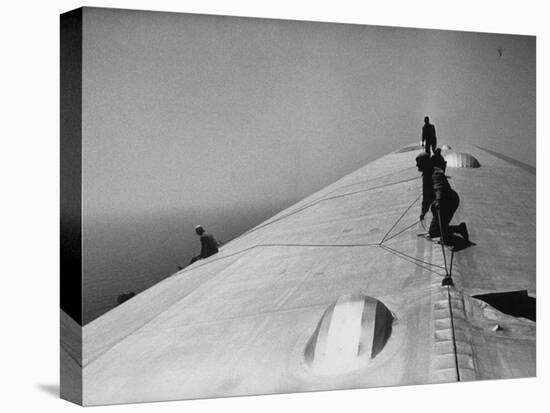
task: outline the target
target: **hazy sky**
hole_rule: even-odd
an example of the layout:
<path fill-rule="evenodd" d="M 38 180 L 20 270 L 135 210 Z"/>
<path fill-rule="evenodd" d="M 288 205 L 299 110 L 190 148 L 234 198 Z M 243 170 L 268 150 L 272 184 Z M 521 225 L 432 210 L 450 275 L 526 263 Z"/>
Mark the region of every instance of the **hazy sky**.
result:
<path fill-rule="evenodd" d="M 289 205 L 384 154 L 410 142 L 419 141 L 423 117 L 428 114 L 435 124 L 440 143 L 470 141 L 535 166 L 535 37 L 374 27 L 367 26 L 98 9 L 85 9 L 83 23 L 83 180 L 85 256 L 84 265 L 86 295 L 85 322 L 108 308 L 122 292 L 142 290 L 186 263 L 199 246 L 192 227 L 199 222 L 226 241 Z"/>

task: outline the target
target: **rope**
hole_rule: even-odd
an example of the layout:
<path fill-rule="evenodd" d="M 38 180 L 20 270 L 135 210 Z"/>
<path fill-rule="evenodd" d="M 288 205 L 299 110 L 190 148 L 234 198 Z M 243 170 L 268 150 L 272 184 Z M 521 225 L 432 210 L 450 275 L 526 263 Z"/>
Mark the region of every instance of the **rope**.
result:
<path fill-rule="evenodd" d="M 351 184 L 346 185 L 342 187 L 338 187 L 329 192 L 322 197 L 311 201 L 296 210 L 290 212 L 283 216 L 259 226 L 253 228 L 241 235 L 245 235 L 259 229 L 276 222 L 287 217 L 310 207 L 327 199 L 326 197 L 331 194 L 340 190 L 347 187 L 369 182 L 399 173 L 404 172 L 411 169 L 416 167 L 410 167 L 402 169 L 396 172 L 393 172 L 373 178 Z M 388 185 L 392 185 L 395 183 L 390 183 Z M 333 197 L 329 199 L 334 199 Z"/>
<path fill-rule="evenodd" d="M 406 209 L 397 220 L 393 225 L 387 232 L 384 236 L 380 243 L 381 245 L 386 239 L 386 238 L 389 234 L 395 227 L 405 215 L 420 198 L 422 195 L 421 193 Z"/>
<path fill-rule="evenodd" d="M 443 275 L 433 270 L 432 269 L 421 264 L 420 262 L 425 263 L 422 261 L 418 260 L 413 257 L 408 256 L 408 255 L 396 250 L 390 248 L 385 245 L 380 245 L 381 248 L 384 249 L 388 252 L 395 255 L 399 258 L 418 266 L 423 269 L 439 276 Z M 427 263 L 425 264 L 437 267 L 439 267 L 433 264 Z"/>
<path fill-rule="evenodd" d="M 458 358 L 458 352 L 456 342 L 454 319 L 452 308 L 451 295 L 450 290 L 450 286 L 447 286 L 447 290 L 449 309 L 451 322 L 452 338 L 454 353 L 455 363 L 455 367 L 456 371 L 457 381 L 460 382 L 460 372 Z"/>
<path fill-rule="evenodd" d="M 452 305 L 450 285 L 447 285 L 447 290 L 449 310 L 451 322 L 452 339 L 453 345 L 457 381 L 460 382 L 460 372 L 458 358 L 458 353 L 456 341 L 453 310 L 452 309 Z M 446 274 L 445 277 L 451 277 L 447 267 L 446 255 L 445 250 L 445 243 L 444 234 L 441 217 L 440 208 L 438 208 L 437 212 L 439 224 L 440 238 L 440 242 L 443 256 L 444 260 L 445 270 Z M 452 269 L 452 259 L 450 264 Z"/>
<path fill-rule="evenodd" d="M 444 266 L 442 266 L 427 262 L 394 249 L 383 244 L 385 242 L 391 240 L 416 225 L 417 221 L 396 233 L 391 236 L 388 236 L 423 194 L 421 193 L 405 210 L 385 234 L 380 243 L 346 244 L 298 244 L 288 243 L 258 244 L 230 254 L 216 258 L 176 273 L 179 275 L 191 270 L 197 269 L 205 265 L 246 252 L 258 247 L 275 247 L 279 246 L 294 247 L 363 247 L 378 246 L 406 261 L 414 264 L 427 271 L 440 275 L 442 275 L 429 267 L 434 267 L 445 270 L 445 277 L 450 277 L 454 255 L 454 251 L 452 252 L 450 265 L 450 270 L 448 270 L 445 249 L 445 243 L 441 218 L 440 210 L 437 211 L 440 233 L 441 246 L 444 262 Z M 322 202 L 354 195 L 361 193 L 383 188 L 390 186 L 412 181 L 419 178 L 415 177 L 373 187 L 332 196 L 327 196 L 343 188 L 340 187 L 328 193 L 323 197 L 312 201 L 301 207 L 267 223 L 258 226 L 244 233 L 241 237 L 278 222 Z M 457 381 L 460 381 L 460 374 L 458 360 L 458 353 L 456 341 L 450 286 L 447 284 L 447 291 L 451 325 L 452 335 Z M 348 185 L 346 187 L 352 186 L 367 182 L 369 180 Z M 423 219 L 419 221 L 426 232 L 428 232 L 424 224 Z M 372 179 L 377 179 L 382 177 Z"/>
<path fill-rule="evenodd" d="M 442 225 L 440 210 L 440 208 L 437 208 L 437 212 L 439 224 L 440 238 L 440 243 L 442 251 L 444 262 L 446 277 L 450 276 L 447 268 L 447 264 L 445 250 L 445 246 L 444 233 Z"/>
<path fill-rule="evenodd" d="M 297 247 L 359 247 L 374 246 L 378 246 L 378 243 L 368 243 L 346 244 L 306 244 L 284 243 L 268 243 L 264 244 L 258 244 L 257 247 L 275 247 L 279 246 L 286 247 L 284 246 Z"/>
<path fill-rule="evenodd" d="M 381 247 L 385 248 L 394 252 L 402 255 L 410 259 L 423 264 L 441 269 L 445 269 L 444 267 L 439 265 L 424 261 L 418 258 L 409 255 L 403 252 L 390 247 L 385 244 L 382 244 Z"/>
<path fill-rule="evenodd" d="M 193 269 L 197 269 L 205 265 L 243 253 L 258 247 L 274 247 L 278 246 L 301 247 L 358 247 L 379 246 L 385 249 L 389 252 L 430 272 L 440 275 L 439 273 L 429 268 L 430 266 L 446 270 L 444 275 L 449 276 L 447 268 L 446 257 L 443 244 L 442 245 L 442 250 L 444 258 L 444 267 L 428 262 L 422 260 L 382 244 L 396 237 L 416 225 L 417 221 L 389 237 L 388 236 L 406 214 L 420 198 L 423 194 L 420 194 L 406 209 L 387 232 L 379 243 L 345 244 L 294 244 L 290 243 L 286 244 L 281 243 L 265 244 L 258 244 L 230 254 L 228 255 L 216 258 L 187 269 L 180 271 L 175 274 L 181 274 Z M 288 217 L 323 201 L 340 198 L 407 182 L 419 179 L 415 177 L 373 187 L 329 197 L 321 198 L 313 201 L 298 209 L 276 219 L 254 228 L 242 235 L 243 236 L 265 227 Z M 390 175 L 390 174 L 372 179 L 378 179 Z M 422 227 L 426 230 L 423 221 L 421 221 Z M 401 172 L 412 168 L 404 168 Z M 438 213 L 440 224 L 441 229 L 441 219 Z M 342 188 L 337 188 L 331 193 Z"/>
<path fill-rule="evenodd" d="M 349 192 L 329 197 L 326 197 L 315 200 L 305 205 L 278 218 L 253 228 L 241 235 L 241 237 L 273 224 L 295 214 L 320 203 L 326 201 L 345 197 L 355 195 L 361 193 L 383 188 L 419 179 L 419 177 L 415 177 L 413 178 L 409 178 L 394 182 L 382 185 L 372 187 L 361 190 Z M 342 188 L 336 188 L 339 190 Z"/>
<path fill-rule="evenodd" d="M 330 195 L 330 194 L 335 192 L 338 190 L 349 187 L 366 183 L 370 182 L 390 176 L 394 176 L 401 173 L 412 169 L 416 169 L 416 166 L 411 167 L 409 167 L 393 172 L 392 172 L 372 178 L 344 185 L 335 189 L 325 195 Z"/>
<path fill-rule="evenodd" d="M 421 177 L 412 177 L 414 178 L 409 178 L 394 182 L 382 185 L 355 191 L 350 192 L 333 196 L 331 197 L 321 199 L 319 202 L 329 200 L 345 197 L 353 195 L 378 189 L 384 188 L 395 185 L 408 182 L 419 179 Z"/>
<path fill-rule="evenodd" d="M 219 257 L 197 265 L 192 268 L 187 268 L 175 274 L 182 274 L 191 270 L 200 268 L 203 266 L 246 252 L 257 247 L 282 246 L 309 247 L 350 247 L 383 246 L 382 243 L 390 232 L 399 222 L 402 218 L 418 200 L 421 195 L 419 195 L 408 207 L 386 234 L 380 243 L 346 244 L 258 244 L 230 254 L 225 256 Z M 245 233 L 238 238 L 251 233 L 286 218 L 312 206 L 316 204 L 327 200 L 339 198 L 390 186 L 418 179 L 418 177 L 414 177 L 390 183 L 369 188 L 363 190 L 346 193 L 327 198 L 323 198 L 313 201 L 298 209 L 276 219 L 254 228 Z M 425 264 L 441 268 L 441 267 L 418 259 L 393 249 L 385 247 L 391 249 L 395 254 L 400 254 L 415 261 L 419 261 Z M 398 233 L 393 235 L 390 239 L 395 237 L 405 231 L 409 229 L 417 223 L 416 222 Z M 404 171 L 412 168 L 405 168 Z M 335 190 L 340 190 L 340 187 Z"/>
<path fill-rule="evenodd" d="M 354 247 L 362 247 L 379 246 L 379 243 L 367 243 L 345 244 L 309 244 L 287 243 L 266 243 L 262 244 L 257 244 L 249 247 L 242 250 L 236 251 L 227 255 L 217 257 L 196 265 L 192 268 L 188 268 L 189 266 L 184 269 L 179 271 L 172 275 L 180 275 L 191 270 L 194 270 L 206 265 L 240 254 L 244 253 L 256 248 L 261 247 L 347 247 L 345 248 Z"/>
<path fill-rule="evenodd" d="M 385 242 L 387 242 L 392 239 L 400 235 L 418 224 L 418 221 L 416 221 L 410 225 L 406 227 L 400 231 L 394 234 L 390 237 L 386 238 Z"/>

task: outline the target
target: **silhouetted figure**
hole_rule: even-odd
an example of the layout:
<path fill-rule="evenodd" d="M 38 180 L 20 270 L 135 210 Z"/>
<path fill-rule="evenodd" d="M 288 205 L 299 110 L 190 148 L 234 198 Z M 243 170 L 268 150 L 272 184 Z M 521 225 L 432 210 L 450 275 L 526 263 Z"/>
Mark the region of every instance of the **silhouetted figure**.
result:
<path fill-rule="evenodd" d="M 431 156 L 432 165 L 438 167 L 444 172 L 446 171 L 447 162 L 445 160 L 441 154 L 441 148 L 437 148 L 434 152 L 434 155 Z"/>
<path fill-rule="evenodd" d="M 199 225 L 195 227 L 196 234 L 200 237 L 201 247 L 201 251 L 199 255 L 192 258 L 191 263 L 192 263 L 200 259 L 203 259 L 215 254 L 218 253 L 218 244 L 212 234 L 206 233 L 202 226 Z"/>
<path fill-rule="evenodd" d="M 429 230 L 429 235 L 431 238 L 440 237 L 442 243 L 449 245 L 452 240 L 452 233 L 460 234 L 467 243 L 469 242 L 469 235 L 465 223 L 455 226 L 449 225 L 451 220 L 459 205 L 460 200 L 458 195 L 451 187 L 442 169 L 437 166 L 433 165 L 432 160 L 427 153 L 416 156 L 416 161 L 418 169 L 423 175 L 423 194 L 422 213 L 420 217 L 422 220 L 427 210 L 427 205 L 431 205 L 431 211 L 433 216 Z M 432 191 L 427 187 L 431 181 Z M 431 174 L 431 179 L 426 178 Z M 441 219 L 441 230 L 439 225 Z"/>
<path fill-rule="evenodd" d="M 424 123 L 422 130 L 422 144 L 424 147 L 427 154 L 430 155 L 430 146 L 433 152 L 435 152 L 437 144 L 436 134 L 434 125 L 429 123 L 429 118 L 427 115 L 424 119 Z"/>

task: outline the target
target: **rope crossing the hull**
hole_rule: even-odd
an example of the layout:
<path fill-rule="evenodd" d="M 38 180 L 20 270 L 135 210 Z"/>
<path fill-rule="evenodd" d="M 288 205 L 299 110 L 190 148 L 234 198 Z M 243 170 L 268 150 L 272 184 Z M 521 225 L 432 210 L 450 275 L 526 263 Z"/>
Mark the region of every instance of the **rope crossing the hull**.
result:
<path fill-rule="evenodd" d="M 440 211 L 441 210 L 437 209 L 438 220 L 439 224 L 440 239 L 440 243 L 444 262 L 446 277 L 450 277 L 449 272 L 447 268 L 447 263 L 445 251 L 445 244 L 444 235 Z"/>
<path fill-rule="evenodd" d="M 460 371 L 458 357 L 458 353 L 456 341 L 454 321 L 453 311 L 452 307 L 451 292 L 450 290 L 451 286 L 447 285 L 447 293 L 449 309 L 451 323 L 452 339 L 454 355 L 455 363 L 455 367 L 457 379 L 460 383 Z"/>
<path fill-rule="evenodd" d="M 392 226 L 387 232 L 384 236 L 380 242 L 380 244 L 383 244 L 386 239 L 391 232 L 397 225 L 406 214 L 412 207 L 420 198 L 422 195 L 421 193 L 405 210 Z M 403 232 L 405 231 L 400 231 Z"/>
<path fill-rule="evenodd" d="M 392 253 L 398 257 L 414 264 L 428 271 L 441 275 L 425 266 L 445 269 L 442 266 L 418 259 L 403 252 L 387 246 L 384 243 L 398 236 L 417 225 L 418 220 L 398 232 L 389 236 L 391 232 L 420 198 L 421 194 L 411 202 L 386 233 L 380 242 L 375 243 L 339 244 L 311 244 L 289 243 L 260 243 L 229 254 L 224 256 L 213 257 L 207 261 L 175 273 L 179 275 L 212 263 L 221 260 L 244 253 L 259 247 L 353 247 L 363 247 L 378 246 Z M 260 229 L 273 224 L 312 206 L 320 202 L 348 196 L 383 188 L 415 180 L 419 178 L 415 177 L 401 180 L 360 190 L 322 198 L 313 201 L 272 221 L 266 223 L 252 229 L 238 238 L 245 236 Z M 341 188 L 337 188 L 329 193 L 333 193 Z M 412 168 L 405 168 L 404 171 Z"/>
<path fill-rule="evenodd" d="M 460 382 L 461 380 L 455 329 L 451 290 L 453 286 L 451 275 L 454 253 L 452 249 L 449 267 L 447 265 L 447 260 L 445 248 L 445 242 L 440 212 L 438 208 L 437 213 L 440 235 L 440 242 L 444 265 L 443 267 L 430 263 L 424 261 L 384 245 L 384 242 L 394 238 L 416 225 L 416 222 L 410 225 L 393 235 L 388 237 L 391 232 L 422 195 L 422 192 L 405 210 L 384 236 L 380 242 L 380 247 L 393 254 L 426 270 L 441 275 L 430 269 L 425 267 L 425 265 L 434 266 L 445 270 L 445 275 L 443 281 L 443 285 L 446 290 L 451 326 L 451 334 L 454 357 L 455 370 L 457 382 Z M 426 232 L 429 232 L 424 225 L 423 219 L 419 221 Z"/>
<path fill-rule="evenodd" d="M 375 243 L 324 244 L 302 243 L 260 243 L 224 255 L 220 254 L 200 263 L 196 264 L 178 272 L 173 275 L 180 275 L 192 270 L 197 269 L 215 262 L 246 253 L 254 249 L 264 247 L 271 248 L 275 247 L 314 248 L 328 248 L 378 247 L 394 255 L 427 271 L 450 280 L 454 254 L 453 250 L 449 267 L 448 266 L 439 211 L 437 212 L 441 236 L 441 249 L 443 256 L 444 266 L 438 265 L 407 254 L 389 246 L 384 243 L 396 238 L 412 228 L 418 225 L 418 220 L 396 232 L 392 234 L 393 231 L 422 196 L 422 192 L 410 203 L 384 235 L 380 241 Z M 237 239 L 287 219 L 320 203 L 380 189 L 412 181 L 420 178 L 414 177 L 383 184 L 371 186 L 367 188 L 341 193 L 342 187 L 338 187 L 319 198 L 312 200 L 297 208 L 249 230 Z M 457 381 L 461 381 L 460 374 L 455 329 L 451 290 L 452 284 L 447 284 L 446 288 L 450 317 L 452 336 L 452 340 Z M 368 181 L 347 185 L 346 187 L 354 186 Z M 427 231 L 422 220 L 419 221 L 422 227 Z M 445 270 L 444 276 L 440 270 Z"/>
<path fill-rule="evenodd" d="M 412 178 L 408 178 L 393 182 L 379 185 L 359 190 L 353 191 L 331 196 L 327 196 L 329 195 L 342 189 L 341 188 L 337 188 L 320 198 L 311 201 L 305 205 L 287 213 L 287 214 L 281 216 L 272 220 L 259 225 L 251 229 L 238 238 L 254 232 L 294 215 L 306 209 L 308 209 L 322 202 L 355 195 L 362 193 L 385 188 L 391 186 L 416 180 L 419 177 L 414 177 Z M 403 170 L 405 171 L 411 168 L 407 168 Z"/>

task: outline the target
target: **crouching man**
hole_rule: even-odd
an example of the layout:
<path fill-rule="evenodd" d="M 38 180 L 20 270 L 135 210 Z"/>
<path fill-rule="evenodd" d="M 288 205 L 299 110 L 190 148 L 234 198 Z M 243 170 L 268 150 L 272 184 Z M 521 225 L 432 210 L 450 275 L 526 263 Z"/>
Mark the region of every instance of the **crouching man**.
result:
<path fill-rule="evenodd" d="M 449 225 L 459 205 L 460 201 L 458 194 L 452 189 L 444 172 L 438 165 L 436 167 L 428 154 L 422 153 L 416 157 L 417 168 L 423 174 L 423 196 L 422 209 L 420 218 L 422 221 L 429 205 L 433 216 L 429 230 L 429 235 L 431 238 L 440 237 L 441 242 L 447 245 L 451 244 L 452 240 L 452 234 L 457 233 L 468 243 L 469 241 L 469 236 L 465 222 L 458 225 Z"/>

